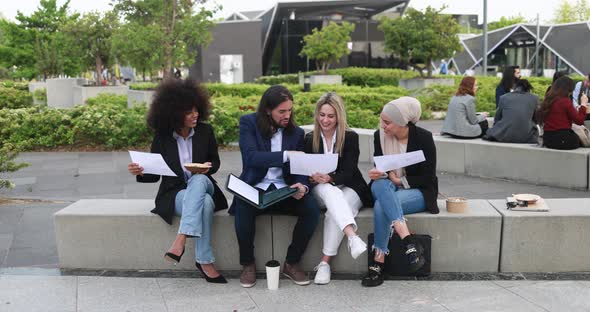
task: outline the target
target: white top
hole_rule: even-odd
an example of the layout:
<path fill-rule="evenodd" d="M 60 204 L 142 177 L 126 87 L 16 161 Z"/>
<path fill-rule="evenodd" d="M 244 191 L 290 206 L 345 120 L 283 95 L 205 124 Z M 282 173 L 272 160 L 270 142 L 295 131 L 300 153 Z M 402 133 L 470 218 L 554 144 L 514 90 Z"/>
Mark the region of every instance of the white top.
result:
<path fill-rule="evenodd" d="M 320 129 L 320 133 L 324 149 L 324 154 L 333 154 L 335 145 L 336 135 L 337 131 L 334 131 L 333 135 L 332 136 L 332 145 L 330 146 L 327 145 L 326 140 L 322 131 Z"/>
<path fill-rule="evenodd" d="M 270 185 L 274 184 L 276 188 L 281 188 L 287 186 L 283 178 L 282 167 L 273 167 L 268 169 L 267 173 L 263 180 L 254 186 L 264 190 L 267 190 Z M 271 139 L 271 152 L 280 152 L 282 149 L 283 128 L 279 128 L 277 132 L 274 133 Z M 285 151 L 283 154 L 283 163 L 288 161 L 287 154 Z"/>
<path fill-rule="evenodd" d="M 187 138 L 181 137 L 175 130 L 173 133 L 173 137 L 176 139 L 178 150 L 181 167 L 184 173 L 184 178 L 186 182 L 193 174 L 185 168 L 184 164 L 188 163 L 192 163 L 192 138 L 194 134 L 194 129 L 191 128 L 189 134 Z"/>

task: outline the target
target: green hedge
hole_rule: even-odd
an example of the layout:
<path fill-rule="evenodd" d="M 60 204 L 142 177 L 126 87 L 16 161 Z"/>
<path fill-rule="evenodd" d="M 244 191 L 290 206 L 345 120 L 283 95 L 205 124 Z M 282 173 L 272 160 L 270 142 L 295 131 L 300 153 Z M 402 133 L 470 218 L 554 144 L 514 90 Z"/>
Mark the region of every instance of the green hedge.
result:
<path fill-rule="evenodd" d="M 0 87 L 0 109 L 5 108 L 19 108 L 30 107 L 33 103 L 33 99 L 32 94 L 27 91 L 13 88 L 9 87 Z"/>
<path fill-rule="evenodd" d="M 134 83 L 129 85 L 129 89 L 132 90 L 138 90 L 142 91 L 149 90 L 155 90 L 156 86 L 157 88 L 158 83 L 152 82 L 143 82 L 141 83 Z"/>

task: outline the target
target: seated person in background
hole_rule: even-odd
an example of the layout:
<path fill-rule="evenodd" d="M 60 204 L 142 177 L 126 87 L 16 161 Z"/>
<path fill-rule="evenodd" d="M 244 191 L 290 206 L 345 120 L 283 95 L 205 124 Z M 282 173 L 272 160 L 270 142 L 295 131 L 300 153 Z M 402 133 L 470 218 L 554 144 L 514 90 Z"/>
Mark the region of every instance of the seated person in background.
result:
<path fill-rule="evenodd" d="M 554 149 L 567 150 L 571 150 L 580 147 L 580 142 L 579 138 L 572 129 L 572 123 L 583 125 L 587 113 L 588 97 L 584 94 L 581 96 L 579 108 L 575 109 L 570 98 L 570 96 L 574 88 L 574 82 L 571 78 L 564 76 L 555 81 L 540 107 L 538 115 L 540 123 L 543 125 L 544 132 L 543 139 L 544 146 Z"/>
<path fill-rule="evenodd" d="M 486 132 L 484 139 L 501 142 L 512 143 L 538 143 L 538 131 L 535 118 L 535 114 L 538 106 L 539 100 L 537 96 L 530 93 L 532 87 L 526 79 L 521 79 L 516 82 L 514 91 L 506 94 L 502 96 L 494 118 L 494 126 Z"/>
<path fill-rule="evenodd" d="M 450 101 L 441 132 L 441 134 L 446 134 L 454 138 L 463 139 L 472 139 L 484 136 L 488 128 L 487 118 L 488 114 L 484 113 L 480 115 L 476 115 L 475 102 L 475 96 L 477 88 L 477 83 L 474 77 L 464 77 L 461 82 L 457 91 Z"/>
<path fill-rule="evenodd" d="M 590 94 L 590 72 L 585 78 L 584 80 L 579 82 L 575 84 L 575 87 L 572 95 L 572 99 L 574 107 L 575 108 L 577 109 L 581 102 L 581 98 L 584 94 L 587 98 Z M 587 115 L 585 120 L 589 120 L 590 116 L 588 115 Z"/>
<path fill-rule="evenodd" d="M 552 80 L 552 84 L 558 79 L 564 76 L 567 76 L 567 73 L 564 71 L 556 71 L 553 76 Z M 547 95 L 547 94 L 551 88 L 551 84 L 547 89 L 545 95 Z"/>
<path fill-rule="evenodd" d="M 318 154 L 339 154 L 337 167 L 335 171 L 329 174 L 316 173 L 309 178 L 313 185 L 312 193 L 319 203 L 324 203 L 327 209 L 324 222 L 323 245 L 323 256 L 316 269 L 317 273 L 314 280 L 315 284 L 329 284 L 331 277 L 330 262 L 331 258 L 337 255 L 338 249 L 345 235 L 347 236 L 347 244 L 352 257 L 356 259 L 367 250 L 366 243 L 356 234 L 357 228 L 355 218 L 362 206 L 369 207 L 373 205 L 370 191 L 358 167 L 358 160 L 360 152 L 358 134 L 348 128 L 343 100 L 336 93 L 328 92 L 321 97 L 316 104 L 314 130 L 306 135 L 304 152 Z"/>

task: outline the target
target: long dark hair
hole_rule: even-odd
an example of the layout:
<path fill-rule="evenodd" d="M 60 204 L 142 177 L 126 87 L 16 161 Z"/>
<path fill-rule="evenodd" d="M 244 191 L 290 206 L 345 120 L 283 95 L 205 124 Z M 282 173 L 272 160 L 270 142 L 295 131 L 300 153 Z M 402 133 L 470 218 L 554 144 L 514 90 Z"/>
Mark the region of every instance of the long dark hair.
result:
<path fill-rule="evenodd" d="M 273 136 L 276 126 L 271 115 L 271 111 L 273 110 L 282 103 L 289 100 L 293 101 L 293 96 L 287 88 L 281 85 L 273 85 L 266 90 L 262 96 L 256 112 L 256 119 L 257 127 L 265 139 L 269 139 Z M 292 112 L 288 124 L 285 128 L 285 132 L 288 134 L 296 127 L 294 120 L 294 112 Z"/>
<path fill-rule="evenodd" d="M 538 120 L 542 123 L 545 118 L 551 110 L 553 103 L 557 100 L 561 98 L 569 98 L 569 97 L 575 86 L 574 82 L 569 76 L 565 76 L 558 79 L 552 84 L 551 88 L 545 97 L 539 109 Z"/>
<path fill-rule="evenodd" d="M 210 107 L 209 96 L 205 88 L 195 81 L 191 79 L 182 80 L 180 79 L 169 79 L 162 82 L 157 88 L 147 116 L 147 122 L 148 126 L 158 133 L 164 135 L 171 135 L 173 131 L 179 131 L 184 125 L 184 116 L 195 107 L 199 113 L 198 122 L 206 121 L 210 114 Z"/>
<path fill-rule="evenodd" d="M 508 67 L 505 67 L 499 86 L 500 85 L 508 92 L 512 89 L 516 80 L 515 76 L 514 78 L 514 73 L 516 69 L 521 68 L 518 66 L 506 66 Z"/>
<path fill-rule="evenodd" d="M 524 79 L 518 79 L 515 83 L 514 88 L 515 90 L 519 90 L 522 92 L 529 92 L 534 89 L 532 85 L 530 84 L 528 80 Z"/>

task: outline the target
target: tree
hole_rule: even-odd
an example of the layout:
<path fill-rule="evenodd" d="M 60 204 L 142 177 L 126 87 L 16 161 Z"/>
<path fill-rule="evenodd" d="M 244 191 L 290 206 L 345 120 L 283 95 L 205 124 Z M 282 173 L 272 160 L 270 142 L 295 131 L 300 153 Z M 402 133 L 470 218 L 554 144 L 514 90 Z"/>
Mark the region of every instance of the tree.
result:
<path fill-rule="evenodd" d="M 214 12 L 217 8 L 209 10 L 204 7 L 206 0 L 112 0 L 115 10 L 123 16 L 127 22 L 135 27 L 148 27 L 150 36 L 154 36 L 154 41 L 158 43 L 151 47 L 157 64 L 163 71 L 165 77 L 172 77 L 173 69 L 182 65 L 189 66 L 195 61 L 195 47 L 204 46 L 211 40 L 210 28 L 214 25 L 212 18 Z M 135 49 L 129 49 L 135 51 L 142 50 L 145 45 L 145 41 L 139 37 L 137 44 L 139 48 Z M 138 36 L 134 36 L 130 39 L 138 39 Z"/>
<path fill-rule="evenodd" d="M 355 25 L 347 22 L 339 24 L 330 21 L 329 25 L 324 27 L 320 31 L 316 28 L 313 29 L 311 34 L 306 35 L 304 38 L 304 46 L 298 55 L 302 56 L 306 56 L 316 61 L 316 67 L 321 70 L 322 73 L 326 73 L 331 63 L 339 61 L 341 57 L 350 53 L 350 52 L 346 44 L 352 40 L 350 34 L 354 31 Z"/>
<path fill-rule="evenodd" d="M 103 68 L 107 68 L 111 59 L 111 43 L 112 35 L 119 24 L 116 14 L 112 10 L 103 14 L 96 12 L 85 13 L 81 18 L 72 21 L 64 26 L 63 30 L 66 34 L 71 45 L 77 51 L 85 70 L 89 69 L 93 69 L 97 72 L 96 79 L 97 86 L 101 84 L 101 75 Z"/>
<path fill-rule="evenodd" d="M 72 61 L 60 30 L 61 26 L 71 20 L 77 18 L 78 14 L 68 15 L 69 0 L 62 5 L 58 7 L 55 0 L 41 0 L 38 9 L 29 16 L 17 12 L 16 23 L 5 20 L 0 20 L 0 30 L 3 34 L 0 50 L 0 58 L 2 65 L 8 68 L 17 68 L 13 74 L 15 78 L 24 78 L 31 79 L 41 73 L 45 78 L 56 76 L 60 74 L 75 75 L 80 71 L 79 64 Z"/>
<path fill-rule="evenodd" d="M 396 19 L 391 19 L 383 16 L 380 21 L 379 29 L 383 31 L 385 39 L 384 43 L 386 51 L 391 52 L 405 62 L 410 64 L 424 77 L 423 71 L 427 69 L 427 77 L 432 77 L 432 61 L 434 60 L 452 57 L 456 51 L 461 51 L 462 47 L 459 40 L 458 35 L 460 28 L 452 16 L 440 14 L 444 7 L 438 10 L 428 6 L 423 12 L 410 8 L 406 11 L 405 15 Z"/>
<path fill-rule="evenodd" d="M 129 65 L 135 68 L 142 73 L 144 82 L 147 73 L 151 75 L 155 70 L 159 69 L 159 66 L 162 62 L 163 56 L 160 51 L 154 48 L 159 44 L 158 37 L 158 32 L 159 28 L 154 25 L 147 25 L 145 26 L 139 25 L 135 22 L 129 22 L 121 27 L 113 36 L 112 43 L 113 54 L 121 64 Z"/>
<path fill-rule="evenodd" d="M 554 14 L 554 23 L 568 23 L 582 21 L 586 21 L 590 19 L 590 8 L 589 8 L 586 0 L 578 0 L 573 4 L 566 0 L 562 0 Z"/>
<path fill-rule="evenodd" d="M 526 23 L 527 21 L 520 13 L 519 15 L 507 17 L 502 16 L 499 20 L 494 22 L 488 23 L 488 31 L 490 31 L 517 24 L 522 23 Z"/>

